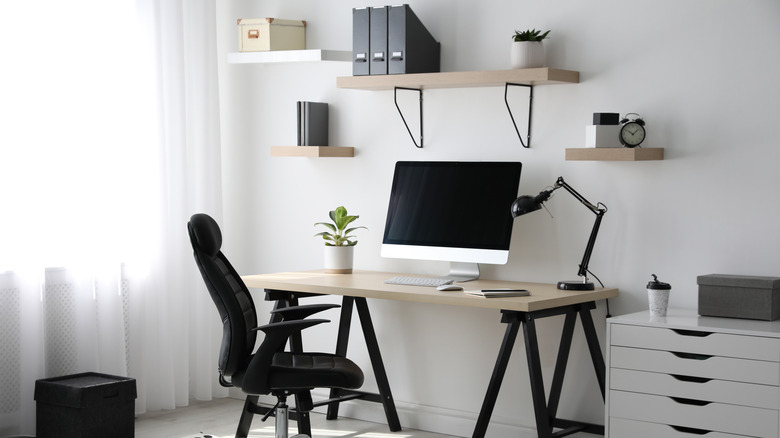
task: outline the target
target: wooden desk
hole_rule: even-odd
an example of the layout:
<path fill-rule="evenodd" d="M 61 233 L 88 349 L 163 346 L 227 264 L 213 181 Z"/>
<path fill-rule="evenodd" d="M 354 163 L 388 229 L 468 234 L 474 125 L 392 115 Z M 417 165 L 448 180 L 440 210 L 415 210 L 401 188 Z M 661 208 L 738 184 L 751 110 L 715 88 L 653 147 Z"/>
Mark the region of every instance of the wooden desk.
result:
<path fill-rule="evenodd" d="M 366 300 L 368 298 L 484 308 L 499 310 L 507 327 L 474 432 L 473 437 L 484 437 L 520 326 L 523 328 L 538 435 L 543 438 L 553 437 L 553 428 L 564 429 L 556 432 L 554 436 L 563 436 L 580 431 L 603 434 L 604 426 L 555 418 L 577 315 L 581 320 L 603 399 L 604 395 L 605 366 L 590 312 L 595 306 L 595 301 L 618 296 L 618 290 L 613 288 L 600 288 L 593 291 L 563 291 L 550 284 L 480 280 L 464 283 L 466 289 L 484 289 L 506 287 L 530 290 L 530 297 L 486 298 L 467 295 L 461 292 L 442 292 L 434 288 L 385 284 L 383 280 L 402 274 L 382 272 L 356 271 L 352 274 L 327 274 L 321 271 L 304 271 L 242 276 L 247 287 L 265 289 L 268 299 L 277 301 L 277 306 L 296 305 L 298 298 L 310 295 L 336 295 L 344 297 L 336 350 L 336 354 L 345 354 L 353 305 L 357 308 L 380 393 L 376 400 L 383 403 L 391 431 L 401 429 L 387 379 Z M 566 315 L 549 398 L 545 394 L 536 332 L 535 319 L 557 315 Z M 338 403 L 329 403 L 328 418 L 337 416 Z"/>

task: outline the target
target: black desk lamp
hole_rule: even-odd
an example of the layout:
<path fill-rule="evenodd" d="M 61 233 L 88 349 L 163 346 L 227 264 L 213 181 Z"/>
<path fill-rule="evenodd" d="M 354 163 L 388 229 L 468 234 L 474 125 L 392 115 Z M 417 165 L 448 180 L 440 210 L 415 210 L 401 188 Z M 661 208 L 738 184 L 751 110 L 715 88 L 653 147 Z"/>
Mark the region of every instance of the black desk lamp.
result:
<path fill-rule="evenodd" d="M 601 203 L 593 204 L 588 201 L 564 181 L 563 177 L 559 177 L 554 185 L 551 189 L 545 190 L 536 196 L 524 195 L 517 198 L 511 206 L 511 211 L 514 218 L 540 209 L 543 203 L 547 201 L 551 196 L 552 192 L 560 188 L 564 188 L 584 205 L 590 209 L 597 217 L 588 241 L 582 261 L 579 267 L 578 276 L 582 277 L 582 281 L 561 281 L 557 284 L 558 289 L 567 290 L 594 290 L 594 284 L 588 281 L 588 265 L 603 215 L 607 212 L 607 207 Z"/>

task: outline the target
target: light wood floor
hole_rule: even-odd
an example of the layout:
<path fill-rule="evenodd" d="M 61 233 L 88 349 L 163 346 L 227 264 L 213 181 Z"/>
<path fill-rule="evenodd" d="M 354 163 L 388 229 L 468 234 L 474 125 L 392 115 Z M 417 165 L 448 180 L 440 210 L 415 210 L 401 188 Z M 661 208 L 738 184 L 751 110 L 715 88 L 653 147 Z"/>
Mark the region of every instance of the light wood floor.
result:
<path fill-rule="evenodd" d="M 227 398 L 206 402 L 193 401 L 190 406 L 171 410 L 147 413 L 137 417 L 135 424 L 135 438 L 233 438 L 243 404 L 242 400 Z M 407 429 L 399 432 L 390 432 L 387 425 L 343 418 L 331 421 L 326 420 L 323 414 L 311 413 L 311 421 L 313 438 L 331 437 L 342 438 L 454 438 L 449 436 Z M 265 438 L 274 437 L 274 428 L 273 417 L 265 422 L 260 422 L 260 416 L 255 416 L 250 433 L 250 438 Z M 290 437 L 298 433 L 295 421 L 290 421 Z"/>

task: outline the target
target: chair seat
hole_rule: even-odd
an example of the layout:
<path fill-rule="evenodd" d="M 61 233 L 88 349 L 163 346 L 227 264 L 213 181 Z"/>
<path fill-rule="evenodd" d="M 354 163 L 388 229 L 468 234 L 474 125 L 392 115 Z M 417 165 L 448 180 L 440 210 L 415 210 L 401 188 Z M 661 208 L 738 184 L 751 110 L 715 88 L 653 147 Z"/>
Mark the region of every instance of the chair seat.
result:
<path fill-rule="evenodd" d="M 298 354 L 287 352 L 279 352 L 274 355 L 269 376 L 269 384 L 272 389 L 300 389 L 317 387 L 318 388 L 337 388 L 354 389 L 362 386 L 364 378 L 362 370 L 352 361 L 343 357 L 325 353 L 314 353 Z"/>

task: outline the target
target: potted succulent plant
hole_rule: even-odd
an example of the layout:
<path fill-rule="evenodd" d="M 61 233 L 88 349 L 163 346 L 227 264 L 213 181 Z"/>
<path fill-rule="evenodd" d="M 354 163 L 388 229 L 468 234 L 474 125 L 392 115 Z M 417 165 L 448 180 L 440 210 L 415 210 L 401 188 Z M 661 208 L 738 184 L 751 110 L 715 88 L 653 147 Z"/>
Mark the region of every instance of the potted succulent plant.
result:
<path fill-rule="evenodd" d="M 523 31 L 516 30 L 512 37 L 513 41 L 510 54 L 510 64 L 513 69 L 530 68 L 534 68 L 543 67 L 545 63 L 545 53 L 542 41 L 547 38 L 550 30 L 543 33 L 541 30 L 532 29 Z"/>
<path fill-rule="evenodd" d="M 325 241 L 324 265 L 326 272 L 343 274 L 352 273 L 354 247 L 358 242 L 350 233 L 358 229 L 368 229 L 362 226 L 348 228 L 346 227 L 360 217 L 357 215 L 349 215 L 345 207 L 341 206 L 329 212 L 329 216 L 332 222 L 318 222 L 314 224 L 315 226 L 322 225 L 330 230 L 315 234 L 314 237 L 321 236 Z"/>

